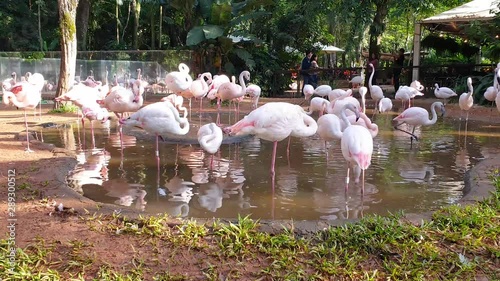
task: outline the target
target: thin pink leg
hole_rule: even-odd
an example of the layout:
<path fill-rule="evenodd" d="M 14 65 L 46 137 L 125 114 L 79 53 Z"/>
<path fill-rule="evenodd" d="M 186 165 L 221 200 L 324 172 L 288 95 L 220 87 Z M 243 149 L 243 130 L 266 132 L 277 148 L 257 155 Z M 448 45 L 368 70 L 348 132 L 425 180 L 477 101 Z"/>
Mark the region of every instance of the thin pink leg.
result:
<path fill-rule="evenodd" d="M 273 148 L 272 160 L 271 165 L 271 175 L 274 176 L 275 174 L 275 164 L 276 158 L 277 146 L 278 142 L 276 141 L 274 141 Z"/>
<path fill-rule="evenodd" d="M 92 144 L 94 149 L 96 148 L 95 145 L 95 140 L 94 131 L 93 122 L 94 121 L 90 120 L 91 130 L 92 140 Z"/>
<path fill-rule="evenodd" d="M 81 124 L 82 123 L 83 139 L 83 148 L 86 149 L 86 133 L 85 131 L 84 118 L 82 114 Z"/>
<path fill-rule="evenodd" d="M 362 187 L 361 194 L 364 194 L 365 180 L 365 171 L 363 168 L 362 173 Z"/>
<path fill-rule="evenodd" d="M 287 156 L 289 159 L 290 153 L 291 138 L 291 137 L 290 135 L 288 139 L 287 152 Z"/>
<path fill-rule="evenodd" d="M 350 168 L 348 163 L 348 165 L 346 179 L 345 183 L 346 182 L 345 191 L 347 194 L 349 182 L 349 176 Z"/>
<path fill-rule="evenodd" d="M 27 143 L 27 147 L 25 151 L 26 152 L 34 152 L 30 149 L 29 132 L 27 120 L 27 117 L 26 110 L 24 110 L 25 124 L 26 131 Z"/>

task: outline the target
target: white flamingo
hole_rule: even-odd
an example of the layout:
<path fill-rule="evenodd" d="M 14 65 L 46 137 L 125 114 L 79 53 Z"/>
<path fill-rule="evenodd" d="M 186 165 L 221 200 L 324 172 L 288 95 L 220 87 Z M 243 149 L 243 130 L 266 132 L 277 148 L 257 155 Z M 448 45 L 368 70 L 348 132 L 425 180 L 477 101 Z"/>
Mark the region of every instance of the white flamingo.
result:
<path fill-rule="evenodd" d="M 359 111 L 354 105 L 349 103 L 345 105 L 341 113 L 341 118 L 334 114 L 326 114 L 318 118 L 317 122 L 318 126 L 317 132 L 320 138 L 325 141 L 325 149 L 327 141 L 340 140 L 342 137 L 343 132 L 342 123 L 346 124 L 350 123 L 346 115 L 345 111 L 348 110 L 352 111 L 355 117 L 359 119 Z"/>
<path fill-rule="evenodd" d="M 258 103 L 261 93 L 261 87 L 255 84 L 250 84 L 252 85 L 248 85 L 246 89 L 246 94 L 248 94 L 252 101 L 252 108 L 255 109 L 258 107 Z"/>
<path fill-rule="evenodd" d="M 33 152 L 29 146 L 29 133 L 26 113 L 26 109 L 36 109 L 36 106 L 40 103 L 41 99 L 41 93 L 37 87 L 27 82 L 22 82 L 17 84 L 8 91 L 4 91 L 2 98 L 3 102 L 7 105 L 12 104 L 15 106 L 24 110 L 24 116 L 26 132 L 27 141 L 27 145 L 26 152 Z"/>
<path fill-rule="evenodd" d="M 372 82 L 375 71 L 374 65 L 370 63 L 369 65 L 372 69 L 368 83 L 370 94 L 375 103 L 375 110 L 376 112 L 378 103 L 384 96 L 383 92 L 380 86 L 376 85 L 373 85 Z"/>
<path fill-rule="evenodd" d="M 158 140 L 162 135 L 167 134 L 184 135 L 188 133 L 190 127 L 187 118 L 181 118 L 176 108 L 170 102 L 156 102 L 143 107 L 126 119 L 121 119 L 120 123 L 128 127 L 136 126 L 143 129 L 149 133 L 156 135 L 156 153 L 157 161 L 159 161 L 159 147 Z"/>
<path fill-rule="evenodd" d="M 349 176 L 350 168 L 357 169 L 361 169 L 362 173 L 362 187 L 361 191 L 364 195 L 365 170 L 370 166 L 373 149 L 373 139 L 368 129 L 362 126 L 348 124 L 347 128 L 343 132 L 341 140 L 341 147 L 342 153 L 347 163 L 347 170 L 345 191 L 347 192 L 349 183 Z"/>
<path fill-rule="evenodd" d="M 11 74 L 11 78 L 9 78 L 5 79 L 2 83 L 2 86 L 3 90 L 8 91 L 17 83 L 17 76 L 16 72 L 12 72 Z"/>
<path fill-rule="evenodd" d="M 314 88 L 313 86 L 309 84 L 305 84 L 303 88 L 303 92 L 305 101 L 306 101 L 311 98 L 311 97 L 314 93 Z"/>
<path fill-rule="evenodd" d="M 445 104 L 447 103 L 447 99 L 458 95 L 453 91 L 453 90 L 447 87 L 439 87 L 438 83 L 435 83 L 435 88 L 434 93 L 436 97 L 436 98 L 443 99 Z"/>
<path fill-rule="evenodd" d="M 379 112 L 383 113 L 384 112 L 388 112 L 392 110 L 393 105 L 391 99 L 384 97 L 379 102 L 378 108 Z"/>
<path fill-rule="evenodd" d="M 469 114 L 469 110 L 472 108 L 473 104 L 473 93 L 472 78 L 468 76 L 467 81 L 468 92 L 466 93 L 461 94 L 459 98 L 459 107 L 461 108 L 462 112 L 460 118 L 461 121 L 463 111 L 466 111 L 466 131 L 467 129 L 467 123 Z"/>
<path fill-rule="evenodd" d="M 439 107 L 443 116 L 445 113 L 445 108 L 443 102 L 434 102 L 431 106 L 432 119 L 429 119 L 429 114 L 427 110 L 423 108 L 419 107 L 413 107 L 409 108 L 404 111 L 399 115 L 392 120 L 397 122 L 394 128 L 405 133 L 410 134 L 411 140 L 415 139 L 417 142 L 418 140 L 417 136 L 414 133 L 416 126 L 427 126 L 435 124 L 437 120 L 436 108 Z M 400 124 L 401 125 L 405 123 L 413 127 L 412 132 L 406 131 L 399 128 Z"/>
<path fill-rule="evenodd" d="M 328 94 L 328 100 L 331 102 L 337 99 L 346 97 L 352 95 L 352 90 L 350 89 L 346 90 L 340 89 L 332 89 Z"/>
<path fill-rule="evenodd" d="M 359 93 L 361 97 L 361 102 L 362 112 L 365 113 L 366 113 L 366 97 L 365 97 L 368 90 L 365 86 L 361 86 L 359 89 Z"/>
<path fill-rule="evenodd" d="M 310 116 L 313 112 L 317 111 L 319 112 L 319 116 L 322 116 L 326 109 L 327 108 L 330 106 L 330 101 L 327 100 L 327 99 L 320 97 L 315 97 L 310 101 L 309 112 L 306 113 Z"/>
<path fill-rule="evenodd" d="M 166 87 L 176 94 L 180 94 L 183 90 L 184 91 L 188 90 L 190 86 L 193 81 L 191 76 L 189 74 L 189 68 L 186 64 L 182 63 L 180 63 L 178 67 L 180 71 L 173 71 L 167 74 L 165 79 Z"/>
<path fill-rule="evenodd" d="M 219 149 L 222 143 L 223 137 L 223 133 L 221 128 L 214 123 L 210 123 L 204 125 L 199 128 L 197 135 L 198 141 L 200 145 L 207 153 L 211 154 L 210 166 L 211 170 L 213 166 L 213 156 Z"/>
<path fill-rule="evenodd" d="M 240 121 L 229 127 L 223 129 L 224 132 L 231 135 L 243 135 L 252 134 L 262 139 L 274 142 L 271 166 L 271 174 L 275 175 L 275 164 L 277 145 L 278 142 L 292 135 L 297 136 L 310 136 L 316 133 L 317 127 L 315 120 L 306 114 L 300 106 L 282 102 L 269 102 L 252 111 Z"/>
<path fill-rule="evenodd" d="M 327 85 L 320 85 L 314 90 L 314 94 L 315 94 L 322 97 L 328 97 L 328 95 L 332 90 L 331 86 Z"/>
<path fill-rule="evenodd" d="M 212 83 L 212 75 L 209 71 L 204 73 L 200 74 L 198 78 L 192 82 L 190 86 L 190 90 L 194 98 L 199 99 L 200 103 L 200 114 L 202 110 L 203 99 L 208 93 L 209 89 L 208 85 Z"/>
<path fill-rule="evenodd" d="M 183 112 L 183 116 L 182 117 L 186 118 L 188 113 L 187 110 L 187 108 L 183 106 L 183 103 L 184 99 L 181 95 L 171 94 L 167 96 L 162 98 L 161 101 L 166 102 L 170 102 L 179 112 L 181 111 Z"/>

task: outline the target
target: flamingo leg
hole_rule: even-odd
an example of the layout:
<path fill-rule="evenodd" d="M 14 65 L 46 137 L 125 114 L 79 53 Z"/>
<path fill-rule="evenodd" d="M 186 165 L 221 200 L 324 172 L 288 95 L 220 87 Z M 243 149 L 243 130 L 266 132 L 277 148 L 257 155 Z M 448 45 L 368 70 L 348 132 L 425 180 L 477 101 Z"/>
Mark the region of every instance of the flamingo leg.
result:
<path fill-rule="evenodd" d="M 414 140 L 418 141 L 418 137 L 412 133 L 410 132 L 399 128 L 400 124 L 401 125 L 405 123 L 400 123 L 397 125 L 393 127 L 395 128 L 393 129 L 398 130 L 405 133 L 410 135 L 411 137 L 411 139 L 416 139 Z M 415 128 L 415 126 L 413 130 L 414 132 Z"/>
<path fill-rule="evenodd" d="M 29 136 L 29 132 L 27 120 L 27 114 L 25 109 L 24 112 L 26 133 L 27 143 L 27 147 L 25 151 L 26 152 L 30 153 L 33 152 L 30 148 L 29 143 L 30 145 Z"/>
<path fill-rule="evenodd" d="M 349 185 L 349 177 L 350 167 L 348 163 L 347 169 L 347 173 L 345 181 L 346 185 L 345 186 L 345 193 L 347 193 Z"/>
<path fill-rule="evenodd" d="M 95 140 L 94 131 L 93 122 L 94 121 L 90 120 L 91 129 L 92 141 L 93 148 L 95 149 Z"/>
<path fill-rule="evenodd" d="M 290 150 L 291 138 L 289 135 L 288 139 L 287 152 L 287 158 L 291 157 L 290 156 Z"/>
<path fill-rule="evenodd" d="M 82 114 L 81 124 L 82 123 L 83 139 L 83 148 L 86 149 L 86 133 L 85 131 L 84 118 Z"/>
<path fill-rule="evenodd" d="M 39 119 L 41 122 L 41 116 L 42 112 L 41 105 L 42 104 L 40 100 L 39 107 Z"/>
<path fill-rule="evenodd" d="M 277 144 L 279 142 L 275 141 L 274 140 L 273 147 L 272 159 L 271 166 L 271 174 L 274 178 L 275 172 L 275 164 L 276 160 Z"/>
<path fill-rule="evenodd" d="M 363 168 L 362 173 L 362 185 L 361 194 L 364 195 L 365 179 L 365 171 Z"/>

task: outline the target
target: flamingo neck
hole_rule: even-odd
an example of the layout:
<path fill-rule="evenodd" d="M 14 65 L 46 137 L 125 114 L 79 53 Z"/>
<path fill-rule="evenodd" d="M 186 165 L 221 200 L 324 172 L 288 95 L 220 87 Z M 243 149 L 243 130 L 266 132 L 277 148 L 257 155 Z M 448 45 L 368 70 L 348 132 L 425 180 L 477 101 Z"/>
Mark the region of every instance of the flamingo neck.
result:
<path fill-rule="evenodd" d="M 373 86 L 372 83 L 373 78 L 375 71 L 375 69 L 373 65 L 370 65 L 371 69 L 372 67 L 372 73 L 371 71 L 370 77 L 368 83 L 368 85 L 370 89 L 371 90 Z"/>
<path fill-rule="evenodd" d="M 426 125 L 431 125 L 436 123 L 437 119 L 437 117 L 436 108 L 438 104 L 436 103 L 434 103 L 431 107 L 431 109 L 432 119 L 428 120 L 428 122 L 426 122 Z"/>
<path fill-rule="evenodd" d="M 346 127 L 351 125 L 351 123 L 348 119 L 346 115 L 346 111 L 347 109 L 345 106 L 341 111 L 341 117 L 342 121 L 346 124 Z"/>
<path fill-rule="evenodd" d="M 239 82 L 241 87 L 241 91 L 242 95 L 245 95 L 246 93 L 246 86 L 244 76 L 244 72 L 242 72 L 241 74 L 240 72 L 239 78 Z"/>
<path fill-rule="evenodd" d="M 364 94 L 362 95 L 361 95 L 362 111 L 364 114 L 366 111 L 366 103 L 365 94 Z"/>

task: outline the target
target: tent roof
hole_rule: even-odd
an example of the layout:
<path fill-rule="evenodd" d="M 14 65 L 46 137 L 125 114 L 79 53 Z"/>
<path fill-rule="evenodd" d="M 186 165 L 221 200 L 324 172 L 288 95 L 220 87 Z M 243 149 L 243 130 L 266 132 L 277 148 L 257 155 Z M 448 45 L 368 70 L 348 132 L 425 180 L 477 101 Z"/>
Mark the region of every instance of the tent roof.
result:
<path fill-rule="evenodd" d="M 500 0 L 475 0 L 465 4 L 442 13 L 425 19 L 420 22 L 424 24 L 429 23 L 444 23 L 452 21 L 459 22 L 468 22 L 474 20 L 489 20 L 493 18 L 498 10 L 498 5 Z"/>

